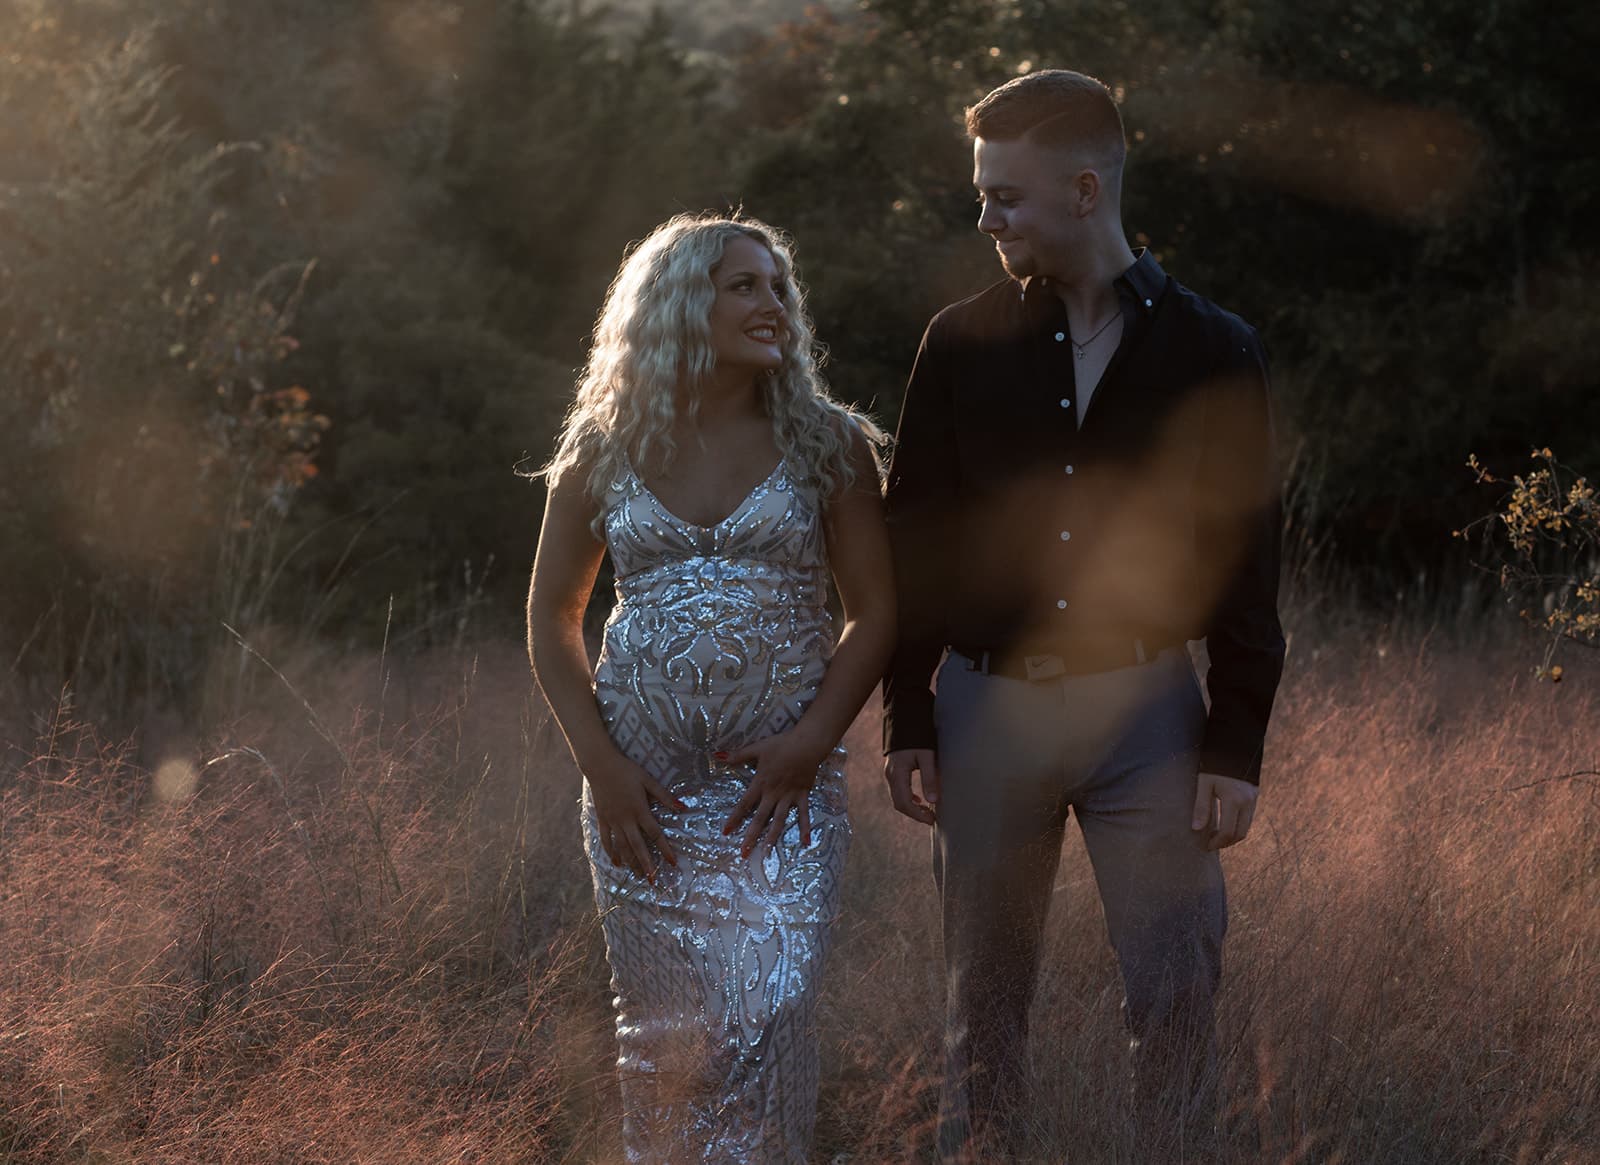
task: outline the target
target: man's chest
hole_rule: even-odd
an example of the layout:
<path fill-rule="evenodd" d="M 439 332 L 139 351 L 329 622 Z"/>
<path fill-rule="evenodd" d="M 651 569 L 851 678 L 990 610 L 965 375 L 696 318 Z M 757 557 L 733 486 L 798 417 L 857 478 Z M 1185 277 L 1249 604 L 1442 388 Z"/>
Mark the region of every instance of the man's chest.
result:
<path fill-rule="evenodd" d="M 1062 477 L 1072 477 L 1083 466 L 1102 463 L 1134 465 L 1155 455 L 1170 456 L 1185 446 L 1197 446 L 1204 423 L 1204 397 L 1202 381 L 1188 369 L 1169 367 L 1138 352 L 1090 353 L 1080 360 L 1067 348 L 1061 357 L 1037 347 L 1008 350 L 998 358 L 966 360 L 952 370 L 950 405 L 958 473 L 971 484 L 1037 471 L 1041 464 L 1058 462 Z"/>
<path fill-rule="evenodd" d="M 1075 413 L 1078 425 L 1081 428 L 1096 392 L 1112 362 L 1114 350 L 1092 348 L 1086 351 L 1075 352 L 1075 361 L 1071 369 L 1074 383 Z"/>

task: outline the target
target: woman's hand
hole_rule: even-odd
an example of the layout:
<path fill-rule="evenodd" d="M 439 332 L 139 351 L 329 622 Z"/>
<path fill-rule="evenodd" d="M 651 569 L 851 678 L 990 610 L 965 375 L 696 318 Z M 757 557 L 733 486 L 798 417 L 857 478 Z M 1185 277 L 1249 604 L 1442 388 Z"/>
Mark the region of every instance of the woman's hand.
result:
<path fill-rule="evenodd" d="M 748 788 L 724 824 L 723 835 L 729 835 L 748 817 L 741 845 L 741 855 L 747 857 L 764 837 L 769 846 L 776 843 L 781 835 L 791 809 L 797 810 L 802 846 L 808 846 L 811 839 L 808 796 L 815 782 L 820 765 L 832 751 L 831 747 L 821 747 L 794 729 L 765 739 L 732 753 L 716 753 L 716 759 L 731 765 L 745 765 L 753 768 L 754 772 Z"/>
<path fill-rule="evenodd" d="M 585 776 L 589 784 L 602 848 L 613 865 L 627 867 L 654 883 L 657 870 L 649 849 L 652 842 L 667 862 L 676 868 L 677 858 L 663 828 L 650 810 L 649 799 L 683 812 L 688 809 L 639 765 L 618 754 Z"/>

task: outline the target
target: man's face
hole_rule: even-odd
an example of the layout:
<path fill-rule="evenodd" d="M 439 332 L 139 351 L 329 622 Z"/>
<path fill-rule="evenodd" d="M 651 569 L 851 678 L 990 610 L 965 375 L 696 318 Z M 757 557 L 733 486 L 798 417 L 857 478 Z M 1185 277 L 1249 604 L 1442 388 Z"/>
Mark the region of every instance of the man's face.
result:
<path fill-rule="evenodd" d="M 1081 232 L 1081 218 L 1071 181 L 1077 169 L 1068 152 L 1056 147 L 1036 145 L 1025 140 L 993 141 L 980 138 L 974 140 L 974 181 L 981 209 L 977 227 L 994 240 L 997 252 L 1006 272 L 1019 280 L 1036 274 L 1065 278 L 1071 269 L 1071 257 Z"/>

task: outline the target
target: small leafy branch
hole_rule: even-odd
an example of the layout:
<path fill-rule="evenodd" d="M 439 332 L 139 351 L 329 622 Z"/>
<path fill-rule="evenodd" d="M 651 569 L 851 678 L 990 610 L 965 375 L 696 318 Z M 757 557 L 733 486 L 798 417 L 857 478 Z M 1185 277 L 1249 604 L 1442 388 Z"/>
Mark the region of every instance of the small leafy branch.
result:
<path fill-rule="evenodd" d="M 1510 485 L 1493 512 L 1454 532 L 1457 538 L 1480 532 L 1498 565 L 1499 584 L 1508 601 L 1519 608 L 1519 615 L 1547 637 L 1544 655 L 1536 675 L 1559 683 L 1563 669 L 1553 662 L 1559 647 L 1566 642 L 1600 648 L 1600 502 L 1590 481 L 1559 462 L 1548 447 L 1532 450 L 1533 469 L 1507 479 L 1498 477 L 1473 455 L 1466 462 L 1480 483 Z"/>

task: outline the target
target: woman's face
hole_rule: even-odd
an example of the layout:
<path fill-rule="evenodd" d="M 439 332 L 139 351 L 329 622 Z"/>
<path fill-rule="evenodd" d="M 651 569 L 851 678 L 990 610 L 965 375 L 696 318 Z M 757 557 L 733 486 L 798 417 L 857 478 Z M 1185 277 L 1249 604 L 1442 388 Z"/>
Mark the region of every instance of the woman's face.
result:
<path fill-rule="evenodd" d="M 739 235 L 727 243 L 721 261 L 710 271 L 716 294 L 707 320 L 718 373 L 748 369 L 752 374 L 781 366 L 786 325 L 783 280 L 775 259 L 766 246 L 749 236 Z"/>

